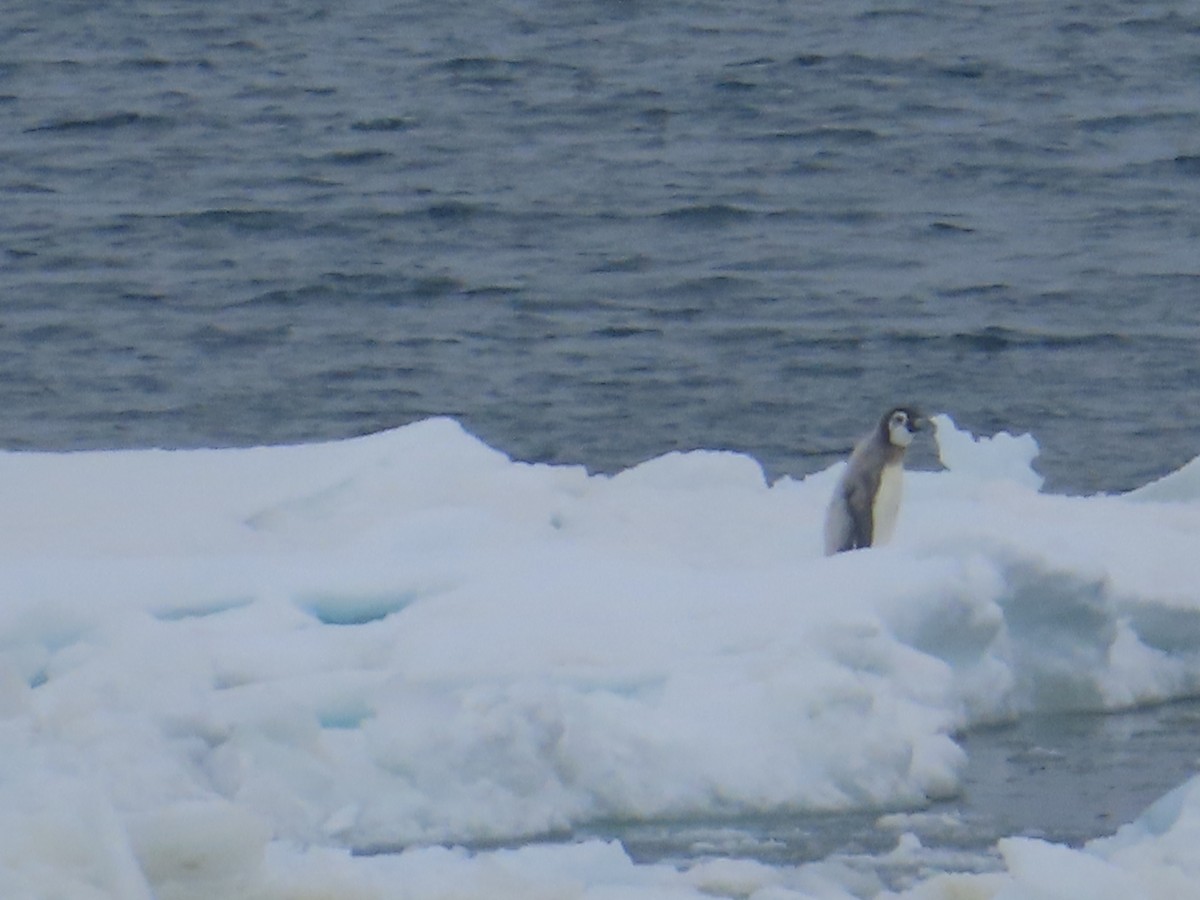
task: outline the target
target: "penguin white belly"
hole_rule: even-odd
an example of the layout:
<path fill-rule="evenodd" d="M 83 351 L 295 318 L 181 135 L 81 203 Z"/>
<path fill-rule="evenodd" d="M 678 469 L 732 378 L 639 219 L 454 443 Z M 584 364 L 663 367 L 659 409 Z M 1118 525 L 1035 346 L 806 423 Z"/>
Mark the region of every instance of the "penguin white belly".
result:
<path fill-rule="evenodd" d="M 883 467 L 873 506 L 873 526 L 872 545 L 876 546 L 890 541 L 895 527 L 903 490 L 903 464 L 891 464 Z"/>

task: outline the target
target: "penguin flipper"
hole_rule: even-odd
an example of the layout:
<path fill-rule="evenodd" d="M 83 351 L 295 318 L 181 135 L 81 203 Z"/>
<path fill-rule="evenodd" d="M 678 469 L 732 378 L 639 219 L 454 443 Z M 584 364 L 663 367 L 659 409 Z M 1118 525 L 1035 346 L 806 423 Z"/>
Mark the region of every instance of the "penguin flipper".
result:
<path fill-rule="evenodd" d="M 851 545 L 848 549 L 868 548 L 872 546 L 874 537 L 874 511 L 876 494 L 878 489 L 878 481 L 873 481 L 869 484 L 862 480 L 858 480 L 848 486 L 846 492 L 846 505 L 851 524 Z"/>
<path fill-rule="evenodd" d="M 872 507 L 869 501 L 864 503 L 862 498 L 852 489 L 838 491 L 828 510 L 825 529 L 825 551 L 828 555 L 871 546 L 873 530 Z"/>
<path fill-rule="evenodd" d="M 873 519 L 871 507 L 868 505 L 865 511 L 858 511 L 853 514 L 853 545 L 850 549 L 867 548 L 872 546 L 873 538 Z"/>
<path fill-rule="evenodd" d="M 825 555 L 830 556 L 853 548 L 853 540 L 854 528 L 844 497 L 836 494 L 828 508 L 825 525 Z"/>

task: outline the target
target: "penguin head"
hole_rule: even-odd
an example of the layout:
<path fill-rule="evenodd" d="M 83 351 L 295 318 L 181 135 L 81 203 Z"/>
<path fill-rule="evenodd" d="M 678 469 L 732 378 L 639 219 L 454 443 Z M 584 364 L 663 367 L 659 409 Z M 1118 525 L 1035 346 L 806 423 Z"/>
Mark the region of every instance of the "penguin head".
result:
<path fill-rule="evenodd" d="M 881 427 L 889 444 L 899 448 L 907 448 L 911 443 L 917 431 L 921 429 L 924 420 L 919 411 L 912 407 L 895 407 L 884 416 L 881 422 Z"/>

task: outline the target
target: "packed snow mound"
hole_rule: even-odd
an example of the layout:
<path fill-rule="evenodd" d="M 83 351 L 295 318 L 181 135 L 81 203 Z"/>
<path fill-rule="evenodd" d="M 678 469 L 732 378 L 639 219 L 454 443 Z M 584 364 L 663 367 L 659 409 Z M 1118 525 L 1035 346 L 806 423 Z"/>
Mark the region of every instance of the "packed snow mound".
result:
<path fill-rule="evenodd" d="M 931 417 L 936 433 L 939 460 L 948 471 L 983 484 L 995 481 L 1007 481 L 1036 491 L 1042 486 L 1043 478 L 1033 468 L 1033 463 L 1040 451 L 1036 441 L 1030 433 L 1017 436 L 1004 432 L 988 437 L 978 437 L 958 429 L 949 415 L 940 414 Z"/>
<path fill-rule="evenodd" d="M 17 776 L 0 780 L 0 881 L 35 897 L 77 881 L 103 897 L 238 895 L 267 897 L 290 846 L 331 861 L 324 872 L 364 872 L 447 859 L 421 844 L 501 840 L 562 831 L 591 820 L 920 805 L 955 792 L 965 756 L 954 735 L 973 725 L 1047 709 L 1113 709 L 1200 693 L 1200 502 L 1183 489 L 1165 496 L 1072 498 L 1041 494 L 1032 437 L 974 439 L 938 416 L 936 437 L 948 472 L 911 472 L 895 540 L 889 547 L 823 557 L 820 524 L 838 469 L 769 484 L 754 459 L 724 452 L 673 453 L 610 477 L 575 468 L 515 463 L 444 418 L 334 444 L 226 450 L 0 454 L 0 751 Z M 600 844 L 590 850 L 615 879 L 659 878 Z M 348 854 L 409 848 L 387 864 Z"/>
<path fill-rule="evenodd" d="M 1178 470 L 1152 482 L 1127 494 L 1127 498 L 1155 502 L 1191 502 L 1200 501 L 1200 457 L 1193 460 Z"/>

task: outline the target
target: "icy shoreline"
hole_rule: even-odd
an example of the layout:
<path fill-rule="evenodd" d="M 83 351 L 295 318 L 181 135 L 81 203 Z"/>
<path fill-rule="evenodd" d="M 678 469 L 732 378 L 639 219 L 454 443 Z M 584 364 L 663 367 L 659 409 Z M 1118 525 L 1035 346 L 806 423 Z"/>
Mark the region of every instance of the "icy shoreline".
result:
<path fill-rule="evenodd" d="M 215 451 L 0 455 L 7 514 L 0 536 L 0 748 L 20 776 L 0 781 L 6 841 L 0 883 L 31 895 L 84 884 L 96 896 L 304 896 L 299 885 L 336 884 L 338 896 L 429 896 L 384 886 L 414 866 L 446 889 L 510 866 L 550 885 L 561 874 L 587 890 L 610 880 L 657 890 L 719 892 L 708 877 L 754 879 L 746 866 L 639 867 L 610 842 L 476 854 L 431 848 L 371 859 L 350 855 L 355 848 L 514 840 L 606 818 L 651 819 L 797 811 L 918 808 L 959 791 L 965 755 L 956 733 L 1033 712 L 1114 710 L 1200 694 L 1200 564 L 1193 555 L 1200 526 L 1194 463 L 1138 495 L 1073 498 L 1040 494 L 1032 437 L 972 438 L 937 418 L 944 473 L 912 473 L 894 546 L 823 559 L 818 526 L 837 469 L 768 485 L 754 460 L 729 453 L 670 454 L 611 477 L 512 462 L 443 419 L 337 444 Z M 1189 793 L 1169 823 L 1160 810 L 1139 843 L 1156 846 L 1195 818 Z M 1025 840 L 1000 844 L 1014 879 L 1035 869 L 1042 850 Z M 761 888 L 827 893 L 769 867 Z M 1126 831 L 1115 860 L 1140 859 Z"/>

